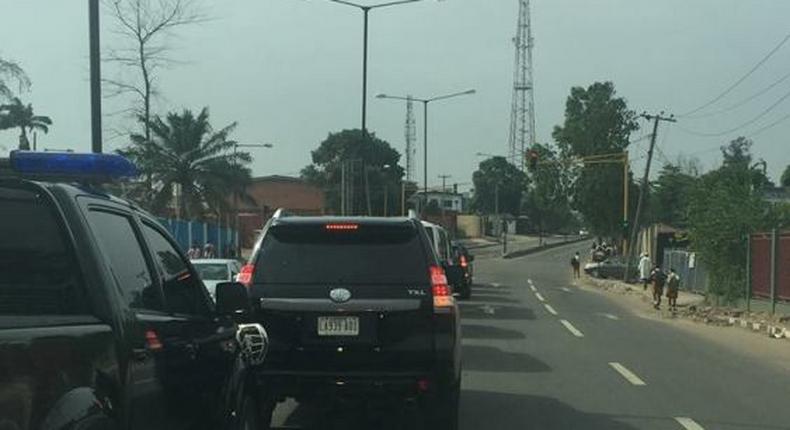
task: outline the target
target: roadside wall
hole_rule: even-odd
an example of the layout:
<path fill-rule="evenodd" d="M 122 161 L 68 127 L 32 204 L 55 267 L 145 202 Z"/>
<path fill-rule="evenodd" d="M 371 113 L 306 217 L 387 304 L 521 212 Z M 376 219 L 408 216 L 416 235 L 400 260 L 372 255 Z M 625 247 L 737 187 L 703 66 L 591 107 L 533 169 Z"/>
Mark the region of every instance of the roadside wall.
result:
<path fill-rule="evenodd" d="M 483 236 L 483 222 L 481 217 L 476 215 L 457 215 L 457 224 L 459 236 L 467 238 L 478 238 Z"/>
<path fill-rule="evenodd" d="M 752 234 L 750 238 L 750 283 L 752 297 L 790 301 L 790 231 L 784 232 L 766 232 Z M 772 267 L 776 268 L 773 278 L 775 283 L 772 287 Z"/>

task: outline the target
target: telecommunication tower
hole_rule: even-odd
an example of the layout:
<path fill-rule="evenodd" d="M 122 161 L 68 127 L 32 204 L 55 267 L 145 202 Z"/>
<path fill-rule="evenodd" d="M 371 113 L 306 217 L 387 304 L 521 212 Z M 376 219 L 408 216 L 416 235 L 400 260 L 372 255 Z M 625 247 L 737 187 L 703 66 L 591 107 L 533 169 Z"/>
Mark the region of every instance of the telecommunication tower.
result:
<path fill-rule="evenodd" d="M 406 105 L 405 136 L 406 147 L 405 148 L 405 165 L 406 181 L 411 183 L 414 179 L 414 177 L 416 154 L 416 123 L 414 113 L 413 101 L 410 95 L 408 96 Z"/>
<path fill-rule="evenodd" d="M 536 143 L 535 126 L 534 96 L 532 52 L 534 44 L 532 36 L 530 6 L 530 0 L 519 0 L 519 7 L 517 32 L 513 40 L 515 47 L 515 61 L 513 94 L 508 152 L 510 162 L 523 170 L 525 166 L 526 149 Z"/>

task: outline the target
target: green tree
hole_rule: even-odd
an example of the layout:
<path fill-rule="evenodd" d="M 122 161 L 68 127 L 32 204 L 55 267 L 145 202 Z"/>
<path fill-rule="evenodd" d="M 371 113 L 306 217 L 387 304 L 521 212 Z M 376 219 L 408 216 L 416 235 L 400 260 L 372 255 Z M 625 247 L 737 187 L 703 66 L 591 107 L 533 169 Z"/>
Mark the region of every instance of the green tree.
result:
<path fill-rule="evenodd" d="M 496 156 L 480 162 L 478 170 L 473 173 L 473 181 L 475 191 L 472 206 L 476 211 L 484 213 L 508 213 L 514 215 L 520 214 L 522 197 L 527 183 L 527 177 L 522 171 L 502 157 Z M 499 206 L 497 209 L 497 201 Z"/>
<path fill-rule="evenodd" d="M 327 197 L 327 206 L 335 213 L 341 213 L 341 187 L 343 164 L 346 165 L 346 180 L 353 185 L 353 193 L 349 197 L 353 202 L 352 214 L 368 214 L 367 200 L 369 196 L 372 215 L 382 215 L 386 196 L 388 214 L 396 214 L 399 210 L 401 180 L 404 174 L 403 168 L 399 166 L 400 154 L 387 142 L 369 132 L 366 139 L 360 129 L 346 130 L 329 134 L 312 153 L 312 164 L 305 167 L 301 173 L 302 178 L 311 183 L 324 189 Z"/>
<path fill-rule="evenodd" d="M 530 149 L 538 154 L 540 160 L 535 170 L 530 173 L 531 181 L 524 199 L 521 213 L 527 216 L 532 224 L 541 235 L 545 232 L 569 231 L 577 226 L 577 221 L 571 210 L 569 198 L 569 176 L 566 164 L 560 162 L 554 149 L 550 145 L 536 144 Z"/>
<path fill-rule="evenodd" d="M 790 165 L 788 165 L 785 169 L 781 177 L 781 185 L 784 187 L 790 187 Z"/>
<path fill-rule="evenodd" d="M 577 87 L 572 88 L 566 104 L 564 125 L 555 127 L 553 135 L 563 158 L 581 157 L 614 153 L 619 153 L 627 149 L 631 133 L 637 130 L 636 114 L 629 109 L 624 98 L 617 97 L 614 85 L 610 82 L 597 82 L 587 88 Z M 575 173 L 573 192 L 573 205 L 582 215 L 595 235 L 618 236 L 622 233 L 623 174 L 621 166 L 614 164 L 592 164 L 579 168 Z"/>
<path fill-rule="evenodd" d="M 136 190 L 138 198 L 155 212 L 163 214 L 172 203 L 177 189 L 177 216 L 190 219 L 201 217 L 207 213 L 229 209 L 228 196 L 240 192 L 250 179 L 250 171 L 246 166 L 252 161 L 249 152 L 233 152 L 235 142 L 228 138 L 236 126 L 235 122 L 217 131 L 210 126 L 208 109 L 204 107 L 196 117 L 189 109 L 179 113 L 171 112 L 164 119 L 155 114 L 148 125 L 151 132 L 150 141 L 140 134 L 132 134 L 130 146 L 119 152 L 133 160 L 151 185 L 143 184 Z"/>
<path fill-rule="evenodd" d="M 682 171 L 682 167 L 675 164 L 665 164 L 659 174 L 658 178 L 652 185 L 653 190 L 650 196 L 648 218 L 654 222 L 658 222 L 681 228 L 686 228 L 688 219 L 688 208 L 692 192 L 697 182 L 697 177 Z"/>
<path fill-rule="evenodd" d="M 24 150 L 30 150 L 30 143 L 27 134 L 35 130 L 47 133 L 53 121 L 48 117 L 35 115 L 31 104 L 24 105 L 19 98 L 13 98 L 12 102 L 8 104 L 0 105 L 0 130 L 7 129 L 19 128 L 20 132 L 19 141 L 19 149 Z"/>
<path fill-rule="evenodd" d="M 16 63 L 12 61 L 0 58 L 0 100 L 9 99 L 13 96 L 13 92 L 8 82 L 14 81 L 19 91 L 30 87 L 31 83 L 27 75 L 21 67 Z"/>
<path fill-rule="evenodd" d="M 765 161 L 761 159 L 753 164 L 753 156 L 750 149 L 753 145 L 752 141 L 744 137 L 738 137 L 730 142 L 729 144 L 721 147 L 723 159 L 723 165 L 729 167 L 737 167 L 747 169 L 751 177 L 751 182 L 754 187 L 758 189 L 773 187 L 773 183 L 767 176 L 767 165 Z M 755 169 L 755 167 L 761 166 L 761 170 Z"/>

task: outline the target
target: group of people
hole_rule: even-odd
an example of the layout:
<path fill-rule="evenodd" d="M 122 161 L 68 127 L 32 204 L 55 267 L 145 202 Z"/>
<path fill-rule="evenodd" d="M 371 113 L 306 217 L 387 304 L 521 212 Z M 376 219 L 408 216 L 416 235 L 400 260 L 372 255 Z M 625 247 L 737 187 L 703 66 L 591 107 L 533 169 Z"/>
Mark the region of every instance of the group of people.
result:
<path fill-rule="evenodd" d="M 653 289 L 653 305 L 655 309 L 660 309 L 662 296 L 666 286 L 666 296 L 668 300 L 669 308 L 673 312 L 677 310 L 677 300 L 679 293 L 680 281 L 680 277 L 676 272 L 674 268 L 670 268 L 669 273 L 665 273 L 659 265 L 653 265 L 647 253 L 643 253 L 639 262 L 639 274 L 645 291 L 650 283 Z"/>
<path fill-rule="evenodd" d="M 615 244 L 610 244 L 603 240 L 598 241 L 593 241 L 591 251 L 591 255 L 592 261 L 597 262 L 603 261 L 612 256 L 617 255 L 617 248 Z"/>
<path fill-rule="evenodd" d="M 195 241 L 187 252 L 187 257 L 190 259 L 199 259 L 203 258 L 208 259 L 217 257 L 216 252 L 212 243 L 208 242 L 202 247 Z"/>

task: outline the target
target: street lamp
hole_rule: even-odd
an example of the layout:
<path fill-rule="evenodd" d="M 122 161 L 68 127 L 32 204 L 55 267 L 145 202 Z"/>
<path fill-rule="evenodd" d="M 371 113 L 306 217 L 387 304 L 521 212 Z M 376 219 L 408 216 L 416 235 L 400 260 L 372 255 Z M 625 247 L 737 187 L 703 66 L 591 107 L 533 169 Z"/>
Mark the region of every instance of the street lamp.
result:
<path fill-rule="evenodd" d="M 367 100 L 367 80 L 368 46 L 368 34 L 369 12 L 374 9 L 394 6 L 398 5 L 418 2 L 423 0 L 402 0 L 394 1 L 373 5 L 362 5 L 350 1 L 340 0 L 327 0 L 332 2 L 361 9 L 363 13 L 363 71 L 362 94 L 362 125 L 363 139 L 367 136 L 366 120 Z"/>
<path fill-rule="evenodd" d="M 472 89 L 465 91 L 422 99 L 409 96 L 405 97 L 401 96 L 395 96 L 384 94 L 378 94 L 376 97 L 380 99 L 389 99 L 411 101 L 415 101 L 423 103 L 424 113 L 424 165 L 424 182 L 423 197 L 424 202 L 423 206 L 427 205 L 428 179 L 428 158 L 427 154 L 428 138 L 428 104 L 435 101 L 443 100 L 466 95 L 471 95 L 476 93 L 476 89 Z"/>
<path fill-rule="evenodd" d="M 239 238 L 239 191 L 234 192 L 234 200 L 233 204 L 234 208 L 234 229 L 236 234 L 235 239 L 235 248 L 237 258 L 241 256 L 241 246 Z M 246 148 L 271 149 L 274 145 L 270 143 L 265 143 L 261 144 L 257 143 L 248 143 L 248 144 L 233 142 L 233 158 L 237 171 L 239 167 L 238 162 L 238 148 Z M 240 192 L 244 192 L 243 188 Z"/>

